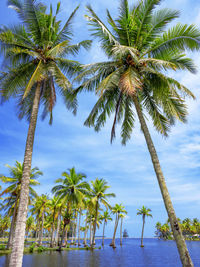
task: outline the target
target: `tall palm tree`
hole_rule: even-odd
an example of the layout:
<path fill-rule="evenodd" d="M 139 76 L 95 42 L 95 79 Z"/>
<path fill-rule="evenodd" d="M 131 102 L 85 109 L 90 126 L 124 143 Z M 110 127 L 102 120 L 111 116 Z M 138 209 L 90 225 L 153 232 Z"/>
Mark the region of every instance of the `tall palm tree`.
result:
<path fill-rule="evenodd" d="M 112 218 L 109 213 L 107 209 L 105 212 L 104 210 L 104 212 L 101 216 L 102 221 L 104 221 L 103 228 L 103 233 L 102 242 L 102 246 L 104 246 L 104 242 L 105 232 L 105 227 L 108 221 L 110 220 L 111 222 Z"/>
<path fill-rule="evenodd" d="M 144 247 L 143 242 L 144 227 L 145 223 L 145 218 L 148 217 L 152 217 L 152 214 L 150 213 L 151 211 L 152 210 L 144 206 L 143 205 L 141 209 L 138 209 L 137 215 L 142 215 L 142 219 L 143 223 L 142 228 L 141 243 L 141 247 Z"/>
<path fill-rule="evenodd" d="M 91 194 L 92 198 L 91 200 L 94 204 L 95 209 L 94 213 L 95 217 L 93 229 L 92 247 L 94 246 L 95 240 L 96 229 L 97 223 L 98 213 L 100 206 L 100 204 L 103 204 L 106 208 L 110 207 L 109 203 L 107 202 L 107 198 L 114 197 L 115 197 L 115 194 L 113 193 L 106 193 L 107 189 L 111 188 L 108 186 L 106 181 L 104 179 L 100 179 L 96 178 L 95 181 L 91 181 L 92 186 L 91 189 Z"/>
<path fill-rule="evenodd" d="M 54 187 L 53 186 L 52 192 L 55 193 L 55 196 L 58 196 L 63 203 L 67 203 L 67 207 L 64 218 L 64 224 L 62 238 L 60 245 L 60 249 L 61 249 L 65 231 L 65 227 L 70 223 L 70 219 L 72 215 L 72 206 L 75 204 L 80 204 L 83 200 L 86 194 L 87 195 L 90 190 L 90 188 L 89 184 L 85 181 L 82 180 L 87 177 L 86 176 L 86 175 L 82 173 L 76 173 L 74 166 L 73 168 L 69 169 L 69 172 L 63 172 L 62 175 L 65 178 L 60 178 L 55 181 L 55 182 L 59 184 Z"/>
<path fill-rule="evenodd" d="M 121 204 L 116 204 L 112 209 L 112 213 L 115 214 L 116 214 L 116 216 L 114 230 L 112 241 L 110 245 L 111 246 L 114 248 L 116 248 L 115 241 L 116 234 L 118 225 L 120 218 L 120 214 L 127 214 L 127 211 L 126 211 L 124 206 Z"/>
<path fill-rule="evenodd" d="M 21 189 L 22 182 L 22 178 L 24 165 L 16 160 L 15 166 L 14 167 L 7 164 L 6 165 L 9 169 L 10 174 L 9 178 L 8 176 L 0 175 L 0 179 L 3 183 L 8 184 L 10 185 L 4 189 L 1 193 L 1 195 L 5 195 L 9 194 L 9 197 L 4 199 L 1 209 L 6 209 L 8 210 L 8 214 L 12 216 L 11 226 L 8 240 L 7 249 L 10 249 L 12 245 L 13 241 L 14 230 L 15 228 L 17 215 L 18 213 L 18 208 Z M 38 179 L 38 177 L 44 174 L 38 169 L 40 168 L 36 167 L 32 169 L 31 169 L 30 173 L 29 192 L 29 202 L 33 200 L 34 197 L 38 197 L 36 192 L 33 188 L 33 186 L 36 186 L 40 184 L 36 179 Z"/>
<path fill-rule="evenodd" d="M 171 77 L 165 71 L 185 70 L 195 74 L 196 69 L 191 59 L 186 57 L 185 54 L 188 50 L 193 51 L 200 48 L 200 32 L 194 25 L 178 24 L 166 29 L 169 23 L 179 16 L 179 11 L 168 9 L 155 10 L 162 0 L 141 0 L 132 7 L 129 7 L 128 0 L 121 0 L 118 19 L 114 20 L 107 9 L 107 25 L 99 18 L 90 5 L 86 6 L 89 14 L 86 17 L 91 28 L 93 36 L 98 38 L 102 47 L 109 59 L 108 61 L 86 65 L 84 70 L 81 74 L 77 76 L 76 81 L 82 82 L 77 92 L 84 90 L 93 91 L 100 95 L 99 99 L 93 108 L 89 116 L 85 122 L 86 126 L 93 126 L 96 131 L 99 131 L 105 124 L 107 118 L 114 112 L 114 120 L 111 135 L 111 143 L 115 135 L 116 123 L 121 123 L 121 130 L 122 144 L 126 144 L 130 138 L 134 125 L 136 115 L 138 116 L 152 161 L 173 232 L 179 252 L 181 260 L 184 266 L 193 266 L 191 259 L 182 234 L 177 222 L 176 216 L 165 181 L 159 161 L 158 156 L 151 137 L 144 116 L 144 111 L 150 116 L 157 131 L 166 136 L 177 118 L 183 122 L 186 120 L 187 110 L 183 96 L 189 96 L 194 98 L 193 94 L 183 85 Z"/>
<path fill-rule="evenodd" d="M 60 9 L 60 2 L 59 2 L 54 16 L 51 5 L 49 15 L 44 5 L 34 0 L 8 0 L 8 5 L 18 13 L 21 24 L 11 28 L 5 27 L 1 28 L 0 33 L 0 41 L 1 49 L 4 54 L 5 62 L 4 66 L 6 66 L 1 76 L 0 83 L 2 101 L 5 101 L 11 97 L 16 97 L 19 105 L 19 117 L 27 117 L 29 122 L 29 126 L 24 157 L 24 166 L 22 184 L 22 192 L 20 196 L 19 209 L 15 231 L 15 236 L 9 266 L 21 267 L 22 263 L 25 231 L 25 221 L 27 213 L 30 172 L 31 168 L 32 156 L 36 124 L 38 115 L 39 105 L 43 104 L 44 108 L 42 116 L 44 118 L 50 113 L 50 123 L 52 123 L 52 111 L 56 101 L 56 94 L 57 88 L 63 97 L 67 108 L 76 113 L 76 101 L 72 95 L 71 90 L 71 85 L 65 74 L 71 77 L 78 68 L 78 62 L 71 60 L 65 58 L 70 54 L 76 54 L 81 47 L 89 48 L 90 41 L 84 41 L 74 45 L 71 43 L 72 35 L 71 24 L 78 7 L 74 10 L 67 21 L 61 27 L 61 21 L 56 19 Z"/>

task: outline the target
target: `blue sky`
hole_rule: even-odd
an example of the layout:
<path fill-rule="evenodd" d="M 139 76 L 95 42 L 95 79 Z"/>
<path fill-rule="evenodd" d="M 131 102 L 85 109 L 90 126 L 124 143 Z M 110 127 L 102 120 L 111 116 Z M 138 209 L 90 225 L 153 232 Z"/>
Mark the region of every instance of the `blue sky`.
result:
<path fill-rule="evenodd" d="M 111 200 L 111 204 L 123 203 L 128 211 L 128 215 L 125 221 L 125 226 L 130 236 L 139 237 L 141 230 L 141 218 L 136 215 L 137 209 L 144 205 L 152 209 L 153 219 L 148 219 L 145 230 L 145 236 L 149 237 L 154 235 L 156 221 L 166 222 L 167 217 L 146 145 L 138 123 L 133 131 L 132 138 L 125 148 L 121 146 L 119 135 L 111 146 L 110 141 L 111 120 L 107 123 L 100 133 L 95 133 L 93 129 L 84 127 L 83 123 L 95 102 L 96 98 L 92 93 L 79 96 L 79 109 L 76 118 L 66 110 L 61 99 L 58 97 L 54 113 L 54 121 L 52 126 L 48 126 L 48 119 L 44 121 L 38 120 L 33 155 L 33 166 L 38 166 L 45 174 L 40 179 L 41 186 L 37 188 L 37 193 L 50 193 L 55 179 L 59 178 L 62 172 L 68 168 L 75 166 L 76 170 L 87 174 L 88 180 L 92 180 L 97 177 L 106 179 L 111 187 L 110 192 L 116 193 L 117 197 Z M 157 134 L 151 125 L 151 121 L 147 121 L 157 150 L 177 215 L 182 219 L 186 217 L 200 217 L 200 137 L 200 74 L 194 75 L 188 73 L 180 72 L 173 76 L 190 88 L 197 97 L 195 101 L 188 101 L 189 116 L 187 124 L 177 124 L 171 131 L 169 138 L 164 138 Z M 0 173 L 9 174 L 4 164 L 14 165 L 15 160 L 22 161 L 23 157 L 28 125 L 25 120 L 19 121 L 16 115 L 16 108 L 14 99 L 0 107 Z M 114 16 L 116 14 L 119 1 L 115 0 L 110 1 L 102 0 L 79 1 L 63 0 L 60 18 L 64 21 L 79 2 L 81 6 L 74 23 L 75 42 L 90 38 L 84 17 L 85 11 L 84 6 L 90 2 L 100 17 L 103 18 L 107 7 Z M 184 23 L 195 23 L 200 26 L 200 2 L 193 0 L 166 0 L 162 2 L 163 7 L 175 8 L 181 11 L 181 17 L 177 21 Z M 106 59 L 104 54 L 101 50 L 97 41 L 94 41 L 92 48 L 89 52 L 82 51 L 77 58 L 81 63 L 87 63 L 101 61 Z M 6 7 L 6 0 L 0 0 L 0 24 L 9 25 L 18 22 L 14 11 Z M 196 64 L 200 68 L 200 53 L 192 54 Z M 114 223 L 109 223 L 106 235 L 111 236 Z M 57 1 L 53 0 L 49 1 L 45 0 L 46 5 L 50 2 L 54 5 Z"/>

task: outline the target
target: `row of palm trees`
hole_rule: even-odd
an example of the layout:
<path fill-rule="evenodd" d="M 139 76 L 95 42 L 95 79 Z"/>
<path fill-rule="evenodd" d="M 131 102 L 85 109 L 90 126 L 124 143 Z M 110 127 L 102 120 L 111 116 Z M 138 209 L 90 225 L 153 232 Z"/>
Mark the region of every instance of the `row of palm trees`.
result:
<path fill-rule="evenodd" d="M 72 44 L 72 34 L 71 25 L 78 6 L 63 24 L 57 19 L 60 9 L 60 2 L 58 3 L 55 13 L 51 5 L 48 13 L 46 6 L 35 0 L 8 0 L 8 5 L 17 11 L 21 24 L 11 28 L 2 27 L 0 31 L 0 44 L 4 57 L 4 68 L 1 74 L 0 81 L 1 102 L 7 101 L 11 97 L 16 97 L 19 109 L 19 118 L 28 118 L 29 128 L 26 142 L 21 190 L 14 237 L 9 267 L 21 267 L 22 263 L 27 211 L 28 213 L 29 188 L 33 146 L 39 108 L 43 106 L 43 119 L 49 114 L 51 124 L 53 119 L 52 112 L 56 102 L 56 94 L 58 90 L 63 97 L 67 108 L 75 114 L 77 109 L 77 103 L 76 94 L 84 90 L 96 92 L 99 98 L 86 121 L 85 125 L 94 127 L 97 132 L 104 126 L 108 117 L 114 112 L 114 119 L 111 134 L 111 143 L 114 139 L 116 125 L 121 123 L 121 130 L 122 144 L 126 144 L 130 138 L 135 122 L 136 115 L 138 117 L 152 161 L 177 246 L 183 266 L 194 266 L 186 246 L 181 230 L 178 226 L 178 222 L 164 178 L 156 150 L 147 126 L 144 113 L 150 117 L 156 130 L 166 136 L 177 119 L 182 122 L 186 122 L 187 109 L 184 96 L 195 97 L 190 90 L 169 75 L 170 71 L 183 70 L 196 74 L 196 68 L 192 60 L 186 56 L 188 51 L 200 50 L 200 31 L 194 25 L 176 24 L 171 28 L 166 26 L 179 16 L 179 11 L 168 9 L 156 9 L 162 0 L 141 0 L 130 8 L 127 0 L 121 0 L 117 19 L 113 18 L 107 9 L 107 19 L 105 23 L 100 19 L 90 5 L 88 5 L 86 18 L 92 33 L 92 37 L 98 39 L 108 59 L 107 61 L 85 65 L 73 60 L 69 60 L 69 55 L 77 54 L 81 47 L 88 49 L 92 43 L 88 39 L 75 45 Z M 77 89 L 73 91 L 71 83 L 74 76 L 79 85 Z M 95 218 L 94 233 L 96 230 L 97 217 Z M 98 209 L 99 197 L 96 202 Z M 66 218 L 66 226 L 69 218 Z"/>
<path fill-rule="evenodd" d="M 189 218 L 185 218 L 185 219 L 181 221 L 182 220 L 178 218 L 179 225 L 185 238 L 188 239 L 188 238 L 193 239 L 199 239 L 200 235 L 200 223 L 199 219 L 195 218 L 192 220 Z M 159 222 L 157 222 L 156 226 L 156 230 L 155 234 L 160 238 L 165 239 L 172 239 L 173 237 L 170 225 L 169 224 L 169 219 L 166 223 L 162 224 Z"/>
<path fill-rule="evenodd" d="M 62 177 L 55 181 L 56 185 L 51 189 L 54 195 L 51 199 L 46 195 L 38 196 L 33 187 L 40 184 L 36 179 L 43 173 L 37 168 L 31 169 L 31 181 L 29 185 L 30 194 L 29 205 L 29 213 L 31 214 L 26 221 L 26 239 L 32 229 L 35 231 L 35 236 L 39 246 L 41 245 L 44 237 L 44 230 L 50 234 L 50 247 L 59 246 L 60 251 L 64 242 L 65 246 L 69 231 L 71 232 L 72 238 L 71 243 L 77 243 L 77 232 L 78 234 L 78 245 L 80 245 L 80 234 L 81 230 L 84 231 L 84 245 L 86 245 L 87 239 L 87 233 L 90 229 L 90 246 L 93 248 L 95 244 L 95 239 L 96 229 L 102 222 L 104 223 L 102 245 L 104 246 L 105 227 L 108 221 L 112 219 L 110 215 L 110 211 L 114 214 L 116 214 L 116 219 L 113 237 L 111 245 L 115 248 L 115 240 L 119 219 L 121 219 L 121 245 L 122 243 L 122 222 L 127 212 L 122 204 L 117 204 L 112 208 L 108 201 L 108 198 L 115 197 L 115 193 L 107 193 L 107 191 L 110 187 L 104 179 L 96 179 L 90 183 L 85 181 L 86 175 L 82 173 L 76 173 L 75 168 L 68 169 L 68 172 L 63 172 Z M 3 220 L 5 221 L 8 215 L 12 217 L 7 248 L 10 249 L 13 241 L 13 234 L 19 207 L 18 199 L 21 191 L 22 175 L 23 166 L 24 165 L 17 161 L 14 167 L 7 165 L 10 171 L 10 178 L 3 175 L 0 176 L 0 180 L 4 183 L 9 185 L 0 194 L 0 195 L 4 197 L 1 204 L 1 210 L 3 210 L 6 215 Z M 81 228 L 81 217 L 85 211 L 85 226 Z M 101 214 L 102 206 L 107 209 Z M 4 227 L 1 231 L 8 229 Z M 61 235 L 61 241 L 58 240 Z"/>

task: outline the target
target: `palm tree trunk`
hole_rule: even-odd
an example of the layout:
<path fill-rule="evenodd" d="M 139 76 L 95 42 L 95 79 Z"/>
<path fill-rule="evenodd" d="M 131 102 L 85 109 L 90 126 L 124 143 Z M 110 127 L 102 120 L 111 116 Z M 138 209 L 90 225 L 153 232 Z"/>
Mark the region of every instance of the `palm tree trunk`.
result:
<path fill-rule="evenodd" d="M 92 248 L 93 248 L 95 244 L 95 240 L 96 228 L 97 223 L 98 209 L 98 199 L 96 203 L 95 217 L 94 226 L 93 233 L 92 244 Z"/>
<path fill-rule="evenodd" d="M 72 231 L 71 244 L 73 244 L 74 239 L 74 235 L 75 223 L 73 223 L 72 226 Z"/>
<path fill-rule="evenodd" d="M 60 230 L 60 225 L 61 221 L 60 214 L 58 216 L 57 227 L 55 239 L 55 244 L 57 247 L 58 243 L 59 236 Z"/>
<path fill-rule="evenodd" d="M 68 239 L 68 227 L 66 227 L 64 239 L 64 243 L 63 246 L 66 247 Z"/>
<path fill-rule="evenodd" d="M 152 140 L 141 109 L 140 105 L 136 96 L 133 97 L 133 98 L 135 106 L 139 119 L 143 133 L 145 138 L 152 161 L 156 175 L 157 177 L 161 192 L 164 202 L 168 215 L 173 233 L 179 253 L 181 261 L 184 267 L 193 267 L 193 264 L 184 239 L 180 228 L 179 225 L 172 202 L 168 191 L 163 173 L 160 164 L 157 153 Z"/>
<path fill-rule="evenodd" d="M 86 245 L 87 243 L 87 230 L 88 232 L 87 225 L 88 212 L 87 210 L 86 216 L 85 229 L 84 235 L 84 239 L 83 244 Z"/>
<path fill-rule="evenodd" d="M 29 192 L 30 174 L 32 159 L 33 146 L 36 126 L 40 99 L 40 83 L 38 82 L 35 93 L 33 104 L 30 121 L 26 144 L 24 159 L 24 163 L 23 170 L 20 194 L 18 211 L 15 230 L 13 243 L 12 250 L 10 258 L 9 267 L 21 267 L 22 265 L 25 232 L 27 212 L 28 206 Z"/>
<path fill-rule="evenodd" d="M 13 239 L 15 228 L 16 221 L 17 211 L 17 198 L 16 200 L 13 213 L 12 219 L 11 226 L 9 234 L 8 244 L 7 245 L 7 249 L 11 249 L 12 245 Z"/>
<path fill-rule="evenodd" d="M 39 243 L 40 247 L 42 245 L 43 237 L 44 221 L 44 210 L 42 213 L 42 223 L 40 235 Z"/>
<path fill-rule="evenodd" d="M 78 232 L 78 246 L 81 246 L 80 241 L 80 232 L 81 218 L 81 214 L 82 210 L 80 209 L 79 215 L 79 219 Z"/>
<path fill-rule="evenodd" d="M 102 245 L 103 247 L 104 245 L 104 237 L 105 229 L 105 225 L 106 223 L 104 219 L 103 232 Z"/>
<path fill-rule="evenodd" d="M 78 218 L 78 214 L 76 217 L 75 223 L 74 236 L 75 240 L 74 241 L 74 245 L 77 245 L 76 240 L 77 242 L 77 232 Z"/>
<path fill-rule="evenodd" d="M 90 247 L 94 246 L 93 245 L 93 241 L 92 232 L 92 220 L 90 223 Z"/>
<path fill-rule="evenodd" d="M 143 214 L 143 224 L 142 228 L 141 241 L 141 247 L 144 247 L 143 242 L 144 229 L 145 221 L 145 217 Z"/>
<path fill-rule="evenodd" d="M 121 218 L 121 222 L 120 233 L 120 246 L 122 246 L 122 230 L 123 218 Z"/>
<path fill-rule="evenodd" d="M 113 237 L 112 241 L 110 245 L 111 246 L 114 248 L 116 248 L 115 241 L 116 234 L 118 225 L 119 217 L 117 213 L 116 215 L 116 219 L 114 231 Z"/>
<path fill-rule="evenodd" d="M 64 224 L 63 229 L 61 240 L 59 246 L 59 251 L 63 250 L 62 249 L 63 241 L 65 236 L 65 232 L 66 224 Z"/>
<path fill-rule="evenodd" d="M 53 240 L 55 228 L 55 223 L 54 225 L 55 217 L 55 209 L 53 215 L 52 228 L 51 234 L 50 245 L 51 249 L 53 246 Z"/>

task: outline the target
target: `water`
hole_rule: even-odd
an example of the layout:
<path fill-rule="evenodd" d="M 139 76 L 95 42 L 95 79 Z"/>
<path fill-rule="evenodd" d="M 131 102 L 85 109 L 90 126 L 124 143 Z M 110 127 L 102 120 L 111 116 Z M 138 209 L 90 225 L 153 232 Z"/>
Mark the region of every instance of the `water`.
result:
<path fill-rule="evenodd" d="M 78 251 L 63 251 L 60 253 L 55 251 L 31 254 L 24 255 L 23 263 L 23 267 L 177 267 L 182 266 L 180 261 L 175 242 L 173 241 L 166 241 L 154 239 L 144 239 L 144 248 L 140 248 L 140 239 L 124 239 L 122 248 L 119 244 L 119 239 L 117 239 L 116 242 L 117 249 L 112 249 L 109 245 L 112 240 L 105 240 L 105 247 L 99 250 L 89 251 L 82 250 Z M 200 267 L 200 241 L 188 241 L 187 245 L 195 267 Z M 0 256 L 0 267 L 7 267 L 8 256 Z M 101 246 L 101 240 L 96 240 L 96 247 Z"/>

